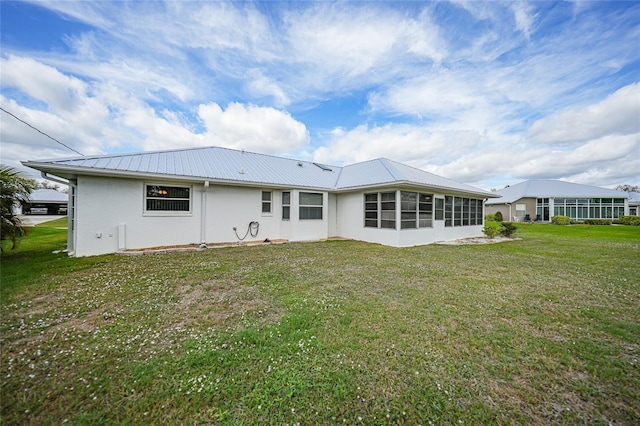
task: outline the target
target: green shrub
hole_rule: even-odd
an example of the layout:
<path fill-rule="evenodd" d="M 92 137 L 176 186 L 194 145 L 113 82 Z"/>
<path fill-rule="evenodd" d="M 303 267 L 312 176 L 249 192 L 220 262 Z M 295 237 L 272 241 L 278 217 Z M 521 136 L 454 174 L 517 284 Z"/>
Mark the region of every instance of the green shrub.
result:
<path fill-rule="evenodd" d="M 495 221 L 495 214 L 492 213 L 490 214 L 485 215 L 485 222 L 490 222 Z"/>
<path fill-rule="evenodd" d="M 604 219 L 585 219 L 584 222 L 584 224 L 591 225 L 610 225 L 612 224 L 612 220 Z"/>
<path fill-rule="evenodd" d="M 571 219 L 567 216 L 558 215 L 551 217 L 551 221 L 553 224 L 560 225 L 568 225 L 571 223 Z"/>
<path fill-rule="evenodd" d="M 487 221 L 484 226 L 483 231 L 486 236 L 490 238 L 493 238 L 501 234 L 502 228 L 501 224 L 499 222 L 491 221 Z"/>
<path fill-rule="evenodd" d="M 613 223 L 615 223 L 625 225 L 636 226 L 640 226 L 640 216 L 623 216 L 618 219 L 613 221 Z"/>
<path fill-rule="evenodd" d="M 494 220 L 497 222 L 502 222 L 503 220 L 503 216 L 501 212 L 499 211 L 497 212 L 496 212 L 494 216 Z"/>
<path fill-rule="evenodd" d="M 513 223 L 509 222 L 503 222 L 502 224 L 501 235 L 505 236 L 506 237 L 510 237 L 516 232 L 517 228 Z"/>

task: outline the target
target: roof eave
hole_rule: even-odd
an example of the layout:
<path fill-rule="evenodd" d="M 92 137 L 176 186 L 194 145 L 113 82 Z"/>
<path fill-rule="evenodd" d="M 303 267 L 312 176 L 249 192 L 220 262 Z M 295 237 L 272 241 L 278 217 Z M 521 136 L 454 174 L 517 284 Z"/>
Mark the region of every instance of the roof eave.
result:
<path fill-rule="evenodd" d="M 485 192 L 465 190 L 449 187 L 425 184 L 404 180 L 400 180 L 396 181 L 378 183 L 339 188 L 335 188 L 334 192 L 341 193 L 358 191 L 376 189 L 397 188 L 406 187 L 424 190 L 431 190 L 454 195 L 469 195 L 471 194 L 479 196 L 483 198 L 498 198 L 501 196 Z"/>
<path fill-rule="evenodd" d="M 261 186 L 270 188 L 287 189 L 293 188 L 320 191 L 327 191 L 332 192 L 331 188 L 304 185 L 286 184 L 267 182 L 246 181 L 215 178 L 203 176 L 189 176 L 143 172 L 91 168 L 62 165 L 52 165 L 51 163 L 31 162 L 21 162 L 25 166 L 66 179 L 75 179 L 80 176 L 118 177 L 122 178 L 145 179 L 160 181 L 176 181 L 193 183 L 197 183 L 207 181 L 211 184 L 216 184 L 232 186 L 252 187 Z"/>

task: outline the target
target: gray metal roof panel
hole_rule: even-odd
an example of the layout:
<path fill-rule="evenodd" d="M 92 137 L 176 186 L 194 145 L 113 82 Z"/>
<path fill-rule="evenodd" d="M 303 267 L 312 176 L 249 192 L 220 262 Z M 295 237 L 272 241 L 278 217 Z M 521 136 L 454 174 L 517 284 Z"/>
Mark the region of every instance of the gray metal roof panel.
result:
<path fill-rule="evenodd" d="M 46 160 L 42 161 L 54 166 L 68 166 L 94 170 L 127 172 L 179 176 L 217 180 L 235 181 L 248 183 L 301 186 L 305 187 L 334 188 L 340 167 L 331 166 L 332 171 L 324 170 L 310 162 L 286 158 L 216 147 L 167 151 L 74 158 Z"/>
<path fill-rule="evenodd" d="M 633 204 L 639 204 L 640 202 L 640 192 L 628 192 L 629 198 L 629 202 Z"/>
<path fill-rule="evenodd" d="M 68 194 L 52 189 L 37 189 L 32 192 L 29 196 L 29 200 L 34 203 L 41 202 L 41 203 L 48 202 L 68 202 Z"/>
<path fill-rule="evenodd" d="M 480 194 L 487 197 L 495 195 L 486 191 L 458 182 L 400 163 L 387 159 L 382 158 L 346 166 L 344 167 L 336 189 L 344 189 L 387 184 L 397 182 L 422 186 L 433 188 L 442 188 L 448 190 L 454 190 L 459 192 Z"/>
<path fill-rule="evenodd" d="M 164 151 L 44 160 L 36 162 L 24 162 L 28 166 L 48 170 L 65 169 L 68 175 L 71 169 L 83 169 L 106 174 L 113 172 L 149 175 L 174 176 L 182 178 L 203 179 L 252 184 L 315 188 L 327 190 L 339 190 L 397 183 L 447 189 L 454 191 L 472 193 L 491 197 L 491 193 L 418 169 L 386 159 L 377 159 L 342 167 L 318 165 L 312 162 L 217 147 L 208 147 L 168 151 Z"/>

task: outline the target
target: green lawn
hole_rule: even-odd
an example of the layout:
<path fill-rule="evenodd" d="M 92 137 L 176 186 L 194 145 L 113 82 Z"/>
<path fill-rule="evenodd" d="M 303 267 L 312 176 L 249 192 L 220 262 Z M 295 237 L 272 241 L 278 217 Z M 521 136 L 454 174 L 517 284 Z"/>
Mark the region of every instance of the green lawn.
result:
<path fill-rule="evenodd" d="M 1 271 L 1 424 L 354 424 L 640 424 L 640 227 L 520 225 L 516 241 L 487 245 L 449 246 L 437 245 L 400 249 L 349 241 L 222 248 L 197 252 L 148 255 L 132 257 L 110 255 L 76 259 L 51 252 L 64 248 L 66 231 L 48 225 L 35 227 L 17 250 L 3 253 Z"/>

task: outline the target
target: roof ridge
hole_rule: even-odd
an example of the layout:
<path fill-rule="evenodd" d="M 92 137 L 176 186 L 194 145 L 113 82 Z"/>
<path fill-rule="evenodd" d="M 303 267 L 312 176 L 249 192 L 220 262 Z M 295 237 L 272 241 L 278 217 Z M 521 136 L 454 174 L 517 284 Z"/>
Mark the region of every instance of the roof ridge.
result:
<path fill-rule="evenodd" d="M 396 168 L 395 165 L 394 165 L 389 163 L 394 163 L 393 161 L 387 158 L 383 157 L 377 159 L 390 174 L 394 179 L 401 180 L 407 180 L 407 177 Z M 389 169 L 391 165 L 393 165 L 393 170 Z"/>

